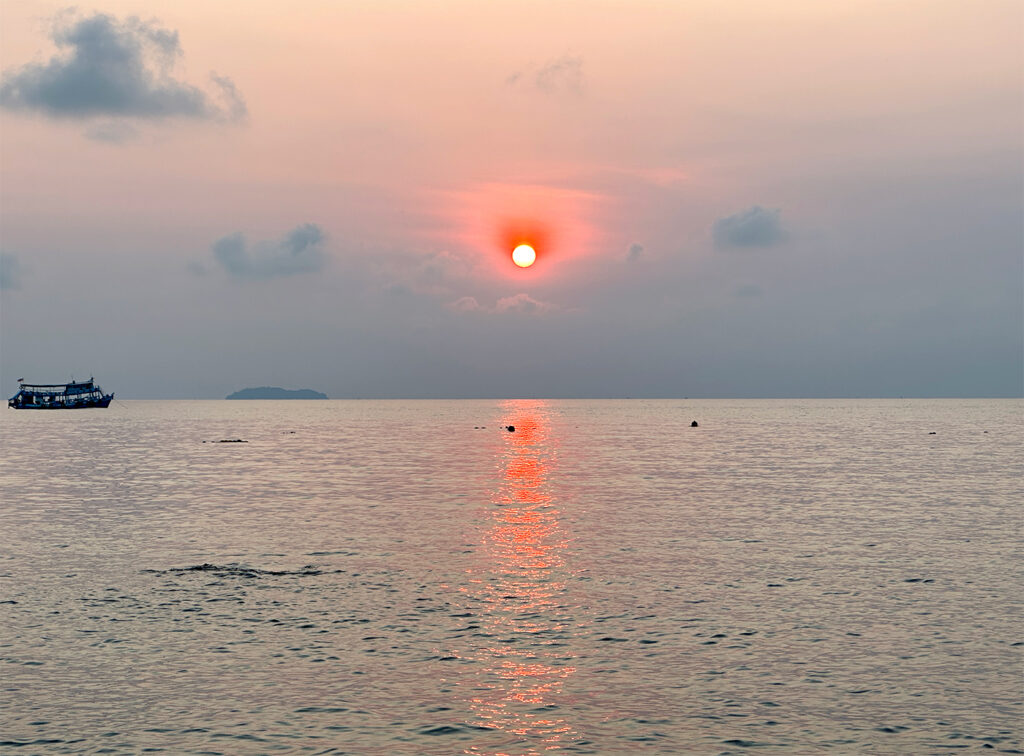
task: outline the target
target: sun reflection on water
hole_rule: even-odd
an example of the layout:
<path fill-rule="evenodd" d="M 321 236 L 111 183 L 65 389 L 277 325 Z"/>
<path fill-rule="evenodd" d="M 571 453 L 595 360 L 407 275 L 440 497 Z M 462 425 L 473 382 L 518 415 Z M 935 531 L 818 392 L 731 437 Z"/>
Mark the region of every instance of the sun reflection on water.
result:
<path fill-rule="evenodd" d="M 545 402 L 520 400 L 504 403 L 502 425 L 513 425 L 516 431 L 506 434 L 498 459 L 502 478 L 494 493 L 482 542 L 484 561 L 468 575 L 467 594 L 483 606 L 480 633 L 481 644 L 472 651 L 477 666 L 468 700 L 479 726 L 502 731 L 522 739 L 516 753 L 533 754 L 552 751 L 581 737 L 563 714 L 574 704 L 564 685 L 576 672 L 572 643 L 574 610 L 567 586 L 566 552 L 568 543 L 552 481 L 557 459 L 557 441 L 552 437 Z M 468 748 L 466 753 L 482 753 L 481 748 Z"/>

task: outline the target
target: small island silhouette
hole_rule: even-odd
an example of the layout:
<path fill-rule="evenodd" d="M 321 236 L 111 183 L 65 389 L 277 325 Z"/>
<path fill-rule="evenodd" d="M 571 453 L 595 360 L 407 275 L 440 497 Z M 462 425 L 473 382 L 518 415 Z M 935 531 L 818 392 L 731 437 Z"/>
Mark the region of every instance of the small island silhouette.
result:
<path fill-rule="evenodd" d="M 328 399 L 327 395 L 313 390 L 307 389 L 290 390 L 277 387 L 265 387 L 246 388 L 235 392 L 227 396 L 226 399 L 233 400 L 268 400 L 291 399 L 309 400 L 316 399 L 321 400 Z"/>

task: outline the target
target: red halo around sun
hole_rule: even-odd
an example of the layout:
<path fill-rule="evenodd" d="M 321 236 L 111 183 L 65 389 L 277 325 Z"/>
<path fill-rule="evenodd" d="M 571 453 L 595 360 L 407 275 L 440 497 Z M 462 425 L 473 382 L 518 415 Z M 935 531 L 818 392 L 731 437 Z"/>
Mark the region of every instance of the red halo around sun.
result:
<path fill-rule="evenodd" d="M 561 187 L 506 182 L 475 184 L 452 196 L 450 205 L 452 228 L 459 230 L 459 240 L 468 254 L 480 257 L 480 269 L 519 286 L 526 282 L 551 281 L 576 274 L 585 258 L 601 248 L 596 239 L 600 225 L 596 221 L 598 211 L 607 200 L 600 194 Z M 535 249 L 535 262 L 527 268 L 516 265 L 512 258 L 512 251 L 524 243 Z"/>
<path fill-rule="evenodd" d="M 541 223 L 517 221 L 504 224 L 500 231 L 498 241 L 498 247 L 506 260 L 511 260 L 520 268 L 525 268 L 533 266 L 535 262 L 539 262 L 550 250 L 549 241 L 551 235 Z M 510 257 L 514 251 L 525 244 L 534 251 L 534 260 L 525 265 Z"/>

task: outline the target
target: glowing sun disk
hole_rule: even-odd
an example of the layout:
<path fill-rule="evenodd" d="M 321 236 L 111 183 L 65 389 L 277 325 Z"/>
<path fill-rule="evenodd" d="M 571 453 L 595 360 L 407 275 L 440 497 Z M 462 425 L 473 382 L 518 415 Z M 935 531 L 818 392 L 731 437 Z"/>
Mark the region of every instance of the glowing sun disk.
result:
<path fill-rule="evenodd" d="M 513 250 L 512 255 L 513 262 L 518 266 L 523 268 L 531 266 L 536 261 L 536 253 L 532 246 L 525 244 L 521 244 Z"/>

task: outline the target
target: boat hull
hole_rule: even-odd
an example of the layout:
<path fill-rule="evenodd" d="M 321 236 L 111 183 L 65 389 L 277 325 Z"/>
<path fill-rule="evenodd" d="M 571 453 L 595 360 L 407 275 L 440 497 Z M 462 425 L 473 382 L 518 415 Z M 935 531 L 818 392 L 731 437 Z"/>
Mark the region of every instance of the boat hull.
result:
<path fill-rule="evenodd" d="M 96 400 L 90 400 L 85 402 L 70 404 L 55 403 L 43 404 L 15 403 L 13 399 L 9 401 L 9 407 L 14 409 L 33 410 L 59 410 L 78 409 L 101 408 L 107 408 L 112 401 L 113 395 L 109 395 Z"/>

